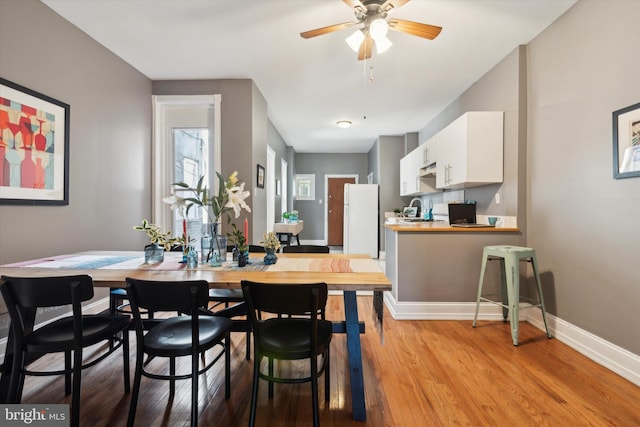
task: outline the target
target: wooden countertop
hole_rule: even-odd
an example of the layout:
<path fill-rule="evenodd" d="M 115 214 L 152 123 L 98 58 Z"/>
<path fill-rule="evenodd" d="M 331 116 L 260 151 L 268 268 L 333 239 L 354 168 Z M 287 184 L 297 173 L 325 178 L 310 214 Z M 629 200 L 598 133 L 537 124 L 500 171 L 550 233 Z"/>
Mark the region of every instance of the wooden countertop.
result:
<path fill-rule="evenodd" d="M 394 224 L 386 223 L 384 224 L 385 228 L 398 232 L 464 232 L 483 233 L 518 232 L 521 230 L 516 227 L 479 227 L 475 228 L 453 227 L 444 222 L 416 222 L 414 223 L 404 224 L 398 223 Z"/>

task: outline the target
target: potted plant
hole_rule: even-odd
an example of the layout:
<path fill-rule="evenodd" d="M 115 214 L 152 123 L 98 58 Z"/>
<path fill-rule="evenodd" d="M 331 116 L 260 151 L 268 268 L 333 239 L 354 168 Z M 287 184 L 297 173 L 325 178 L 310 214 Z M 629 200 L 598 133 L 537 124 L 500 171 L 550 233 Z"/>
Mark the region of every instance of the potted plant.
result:
<path fill-rule="evenodd" d="M 250 196 L 250 192 L 244 189 L 244 183 L 239 180 L 237 170 L 226 179 L 218 172 L 216 172 L 218 179 L 218 190 L 217 194 L 208 188 L 205 174 L 200 177 L 195 188 L 184 182 L 173 183 L 174 188 L 181 191 L 189 191 L 192 197 L 183 198 L 186 208 L 185 217 L 194 206 L 202 208 L 211 224 L 207 225 L 209 229 L 203 234 L 212 240 L 211 244 L 206 244 L 209 250 L 204 260 L 210 260 L 214 265 L 226 259 L 226 235 L 220 234 L 219 225 L 223 216 L 227 218 L 229 224 L 232 212 L 237 219 L 242 211 L 252 212 L 245 200 Z"/>
<path fill-rule="evenodd" d="M 238 256 L 238 266 L 243 267 L 247 264 L 248 260 L 248 246 L 244 235 L 242 231 L 234 224 L 232 224 L 232 232 L 228 234 L 230 240 L 235 246 L 237 250 Z"/>
<path fill-rule="evenodd" d="M 171 231 L 163 232 L 161 231 L 160 227 L 155 224 L 150 223 L 145 219 L 143 219 L 141 225 L 134 226 L 132 229 L 146 232 L 150 240 L 150 244 L 145 247 L 145 263 L 151 264 L 156 263 L 161 263 L 164 259 L 164 251 L 169 250 L 181 240 L 171 236 Z"/>
<path fill-rule="evenodd" d="M 263 234 L 263 241 L 259 242 L 265 247 L 266 254 L 264 260 L 265 265 L 275 264 L 277 260 L 275 253 L 280 247 L 280 242 L 278 238 L 275 233 L 272 231 Z"/>

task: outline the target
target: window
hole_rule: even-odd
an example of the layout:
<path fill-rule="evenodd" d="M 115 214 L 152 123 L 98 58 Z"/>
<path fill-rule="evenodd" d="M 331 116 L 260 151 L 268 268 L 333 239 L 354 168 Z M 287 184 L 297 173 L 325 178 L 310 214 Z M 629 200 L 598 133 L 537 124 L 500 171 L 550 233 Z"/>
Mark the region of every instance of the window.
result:
<path fill-rule="evenodd" d="M 153 97 L 154 137 L 152 177 L 152 222 L 160 225 L 162 229 L 172 230 L 174 236 L 181 236 L 183 228 L 183 219 L 186 219 L 187 230 L 189 235 L 196 240 L 196 247 L 200 241 L 199 237 L 203 231 L 202 223 L 208 220 L 201 209 L 191 209 L 187 218 L 183 218 L 180 213 L 173 212 L 167 204 L 162 202 L 163 198 L 173 193 L 190 196 L 171 185 L 176 182 L 185 182 L 194 187 L 200 176 L 205 175 L 209 177 L 207 184 L 210 188 L 217 188 L 218 182 L 214 171 L 220 171 L 220 113 L 221 95 L 167 95 Z"/>
<path fill-rule="evenodd" d="M 315 200 L 315 175 L 311 174 L 297 174 L 295 180 L 295 196 L 297 200 Z"/>
<path fill-rule="evenodd" d="M 184 182 L 191 187 L 196 187 L 199 179 L 203 175 L 207 175 L 208 170 L 209 146 L 209 128 L 174 128 L 172 134 L 172 142 L 174 150 L 174 166 L 173 175 L 177 182 Z M 182 228 L 183 220 L 186 220 L 188 234 L 199 242 L 202 231 L 202 224 L 205 220 L 206 216 L 202 209 L 191 209 L 186 218 L 178 211 L 173 212 L 172 230 L 178 233 Z M 193 193 L 174 188 L 175 193 L 183 197 L 193 197 Z"/>

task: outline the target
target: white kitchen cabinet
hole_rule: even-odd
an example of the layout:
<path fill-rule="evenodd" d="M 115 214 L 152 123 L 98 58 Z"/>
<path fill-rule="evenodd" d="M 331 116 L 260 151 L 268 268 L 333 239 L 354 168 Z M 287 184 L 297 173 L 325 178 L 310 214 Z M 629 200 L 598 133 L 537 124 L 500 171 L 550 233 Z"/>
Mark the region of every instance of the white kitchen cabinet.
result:
<path fill-rule="evenodd" d="M 438 133 L 436 173 L 436 188 L 441 189 L 465 188 L 503 182 L 503 112 L 492 112 L 467 112 Z"/>
<path fill-rule="evenodd" d="M 400 160 L 400 169 L 401 185 L 400 192 L 401 196 L 425 194 L 438 191 L 435 187 L 435 180 L 432 176 L 426 177 L 422 176 L 423 167 L 425 158 L 425 144 L 421 145 Z"/>
<path fill-rule="evenodd" d="M 411 194 L 411 190 L 413 190 L 413 183 L 411 188 L 409 187 L 409 183 L 412 182 L 411 174 L 413 169 L 412 160 L 413 160 L 410 155 L 408 155 L 400 159 L 400 195 L 402 196 Z"/>
<path fill-rule="evenodd" d="M 436 150 L 437 134 L 424 143 L 419 146 L 417 150 L 420 150 L 420 168 L 423 169 L 435 163 L 437 159 Z"/>

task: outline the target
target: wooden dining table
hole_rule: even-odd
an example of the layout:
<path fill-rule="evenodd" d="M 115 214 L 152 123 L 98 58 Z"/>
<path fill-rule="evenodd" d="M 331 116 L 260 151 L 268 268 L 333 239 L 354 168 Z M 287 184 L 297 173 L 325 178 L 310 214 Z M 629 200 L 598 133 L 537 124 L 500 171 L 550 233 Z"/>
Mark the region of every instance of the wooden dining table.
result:
<path fill-rule="evenodd" d="M 38 277 L 86 274 L 92 276 L 95 287 L 125 287 L 125 277 L 152 280 L 206 280 L 211 288 L 240 288 L 242 279 L 266 283 L 288 283 L 292 284 L 325 282 L 330 291 L 342 291 L 344 303 L 344 320 L 333 321 L 334 333 L 346 333 L 353 414 L 354 421 L 366 421 L 366 415 L 360 334 L 364 332 L 364 322 L 359 320 L 357 306 L 357 291 L 373 291 L 376 319 L 382 322 L 382 292 L 391 290 L 391 283 L 376 263 L 368 255 L 338 254 L 278 254 L 278 262 L 273 265 L 264 265 L 261 254 L 253 254 L 247 267 L 238 267 L 236 262 L 228 261 L 217 267 L 202 264 L 195 268 L 188 268 L 181 261 L 182 253 L 166 252 L 164 262 L 156 264 L 145 264 L 143 252 L 117 251 L 89 251 L 20 262 L 0 266 L 0 275 L 23 277 Z M 0 384 L 0 402 L 13 403 L 8 388 L 11 364 L 6 362 L 13 356 L 8 339 Z"/>

